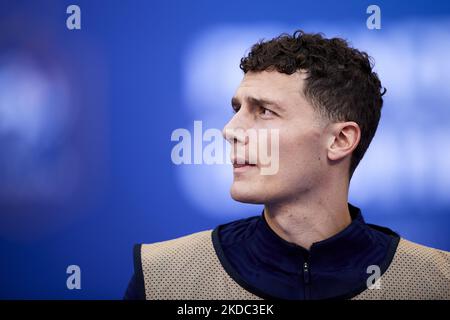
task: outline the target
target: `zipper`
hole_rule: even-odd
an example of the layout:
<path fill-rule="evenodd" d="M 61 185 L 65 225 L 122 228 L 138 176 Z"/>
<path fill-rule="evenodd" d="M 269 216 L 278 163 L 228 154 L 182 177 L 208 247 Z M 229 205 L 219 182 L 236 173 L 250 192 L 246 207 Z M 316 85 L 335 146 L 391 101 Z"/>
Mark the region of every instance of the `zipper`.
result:
<path fill-rule="evenodd" d="M 308 260 L 305 260 L 304 264 L 303 265 L 303 270 L 304 288 L 304 292 L 305 300 L 310 299 L 310 268 Z"/>

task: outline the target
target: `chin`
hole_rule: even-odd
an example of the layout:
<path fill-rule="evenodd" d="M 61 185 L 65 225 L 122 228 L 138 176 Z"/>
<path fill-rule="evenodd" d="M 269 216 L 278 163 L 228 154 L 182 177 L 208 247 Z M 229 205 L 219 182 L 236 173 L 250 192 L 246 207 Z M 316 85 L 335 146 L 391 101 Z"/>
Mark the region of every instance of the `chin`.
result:
<path fill-rule="evenodd" d="M 232 198 L 236 201 L 245 203 L 258 204 L 262 204 L 265 202 L 267 194 L 262 190 L 259 191 L 259 188 L 245 185 L 245 186 L 240 182 L 234 182 L 231 188 L 230 193 Z"/>

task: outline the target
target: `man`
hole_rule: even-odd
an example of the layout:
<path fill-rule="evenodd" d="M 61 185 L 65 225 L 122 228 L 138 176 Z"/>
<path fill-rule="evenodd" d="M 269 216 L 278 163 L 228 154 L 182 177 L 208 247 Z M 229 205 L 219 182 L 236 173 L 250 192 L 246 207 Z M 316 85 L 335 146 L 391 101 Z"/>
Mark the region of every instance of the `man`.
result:
<path fill-rule="evenodd" d="M 240 202 L 265 204 L 263 212 L 259 215 L 221 225 L 216 228 L 167 241 L 135 247 L 135 273 L 125 298 L 168 299 L 400 299 L 450 299 L 450 253 L 413 243 L 402 238 L 388 228 L 367 224 L 364 220 L 360 209 L 348 203 L 349 183 L 354 171 L 367 149 L 376 131 L 380 117 L 384 92 L 377 74 L 373 72 L 369 55 L 348 46 L 346 41 L 338 38 L 328 39 L 318 34 L 308 34 L 297 30 L 292 36 L 284 34 L 272 40 L 255 44 L 248 55 L 241 60 L 240 66 L 245 75 L 231 102 L 235 114 L 224 129 L 224 137 L 231 143 L 234 178 L 231 188 L 231 197 Z M 268 130 L 271 136 L 277 133 L 278 168 L 275 174 L 261 174 L 263 167 L 260 157 L 254 163 L 249 160 L 256 152 L 249 139 L 251 130 Z"/>

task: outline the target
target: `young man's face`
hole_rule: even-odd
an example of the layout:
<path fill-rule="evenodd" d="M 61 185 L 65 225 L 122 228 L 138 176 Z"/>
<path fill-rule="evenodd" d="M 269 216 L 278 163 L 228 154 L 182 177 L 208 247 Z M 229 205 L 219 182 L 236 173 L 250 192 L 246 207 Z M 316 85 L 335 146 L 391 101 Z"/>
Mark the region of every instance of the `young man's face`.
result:
<path fill-rule="evenodd" d="M 298 72 L 288 75 L 275 71 L 247 72 L 233 98 L 232 104 L 237 112 L 224 128 L 223 132 L 225 137 L 231 144 L 233 151 L 231 156 L 233 160 L 244 157 L 247 162 L 252 155 L 257 157 L 256 165 L 233 166 L 234 179 L 231 189 L 231 197 L 238 201 L 252 203 L 273 203 L 294 199 L 314 188 L 314 185 L 319 184 L 326 171 L 327 157 L 327 145 L 329 137 L 326 133 L 327 122 L 320 117 L 303 95 L 304 73 Z M 256 144 L 249 144 L 248 133 L 265 131 L 259 129 L 265 129 L 268 133 L 266 141 L 271 161 L 279 161 L 271 166 L 278 170 L 271 174 L 262 174 L 262 170 L 265 166 L 261 164 L 261 155 Z M 278 129 L 278 157 L 274 154 L 270 154 L 271 146 L 276 142 L 276 133 L 272 129 Z M 245 151 L 244 155 L 238 153 L 239 148 Z M 258 134 L 258 138 L 264 137 Z"/>

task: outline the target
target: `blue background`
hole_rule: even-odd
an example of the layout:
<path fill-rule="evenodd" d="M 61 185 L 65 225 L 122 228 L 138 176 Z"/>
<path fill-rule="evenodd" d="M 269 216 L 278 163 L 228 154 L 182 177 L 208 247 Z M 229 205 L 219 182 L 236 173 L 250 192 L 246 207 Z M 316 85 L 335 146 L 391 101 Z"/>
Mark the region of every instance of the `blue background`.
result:
<path fill-rule="evenodd" d="M 378 133 L 367 155 L 356 172 L 350 195 L 351 202 L 361 208 L 367 221 L 390 227 L 409 240 L 450 251 L 450 196 L 450 145 L 448 141 L 450 124 L 450 66 L 445 55 L 450 45 L 450 1 L 376 1 L 381 10 L 382 30 L 367 30 L 366 25 L 368 1 L 22 1 L 3 1 L 0 7 L 0 299 L 121 299 L 132 272 L 132 247 L 134 243 L 160 241 L 211 228 L 235 218 L 259 214 L 261 207 L 234 203 L 228 196 L 230 177 L 212 176 L 229 168 L 203 165 L 178 167 L 171 162 L 171 151 L 175 143 L 169 139 L 176 128 L 191 128 L 194 120 L 204 120 L 205 126 L 221 128 L 231 114 L 229 103 L 231 88 L 239 83 L 238 59 L 257 40 L 297 29 L 347 37 L 375 57 L 382 82 L 386 77 L 388 93 Z M 81 9 L 81 30 L 68 30 L 66 7 L 76 3 Z M 66 268 L 73 263 L 81 268 L 81 290 L 68 290 Z M 223 86 L 223 62 L 229 56 L 231 69 L 228 82 Z M 223 53 L 222 44 L 234 54 Z"/>

